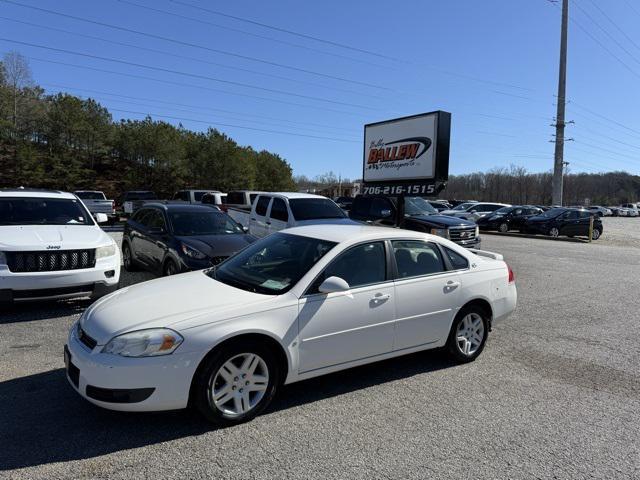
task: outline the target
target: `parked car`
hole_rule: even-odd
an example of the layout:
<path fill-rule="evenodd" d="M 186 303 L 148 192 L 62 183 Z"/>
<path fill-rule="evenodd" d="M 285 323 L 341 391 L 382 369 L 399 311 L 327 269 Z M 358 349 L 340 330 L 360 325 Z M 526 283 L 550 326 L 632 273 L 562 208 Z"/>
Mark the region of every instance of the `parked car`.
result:
<path fill-rule="evenodd" d="M 590 218 L 594 218 L 592 239 L 597 240 L 603 234 L 603 226 L 600 217 L 585 209 L 567 208 L 562 207 L 549 210 L 539 215 L 527 219 L 522 228 L 523 233 L 533 233 L 547 235 L 554 237 L 563 236 L 588 236 L 589 232 Z"/>
<path fill-rule="evenodd" d="M 209 193 L 221 193 L 217 190 L 190 190 L 181 190 L 175 193 L 173 197 L 173 201 L 179 201 L 189 203 L 196 203 L 194 204 L 202 203 L 203 196 Z"/>
<path fill-rule="evenodd" d="M 634 203 L 626 203 L 619 206 L 622 208 L 626 210 L 627 211 L 627 215 L 625 216 L 631 217 L 635 217 L 639 216 L 638 205 Z"/>
<path fill-rule="evenodd" d="M 155 193 L 151 191 L 127 191 L 121 196 L 115 209 L 120 212 L 125 216 L 130 216 L 135 210 L 139 208 L 145 203 L 152 201 L 156 201 L 157 197 Z"/>
<path fill-rule="evenodd" d="M 507 232 L 510 230 L 519 230 L 527 219 L 533 216 L 543 213 L 540 208 L 532 206 L 513 206 L 511 207 L 504 207 L 495 211 L 491 214 L 478 219 L 477 224 L 481 230 L 497 230 L 501 232 Z"/>
<path fill-rule="evenodd" d="M 443 211 L 452 209 L 453 207 L 452 205 L 444 201 L 440 200 L 427 200 L 428 202 L 436 211 L 441 212 Z"/>
<path fill-rule="evenodd" d="M 516 308 L 517 294 L 513 273 L 500 254 L 467 250 L 441 237 L 404 230 L 361 226 L 316 226 L 298 227 L 274 234 L 257 241 L 216 268 L 135 284 L 108 298 L 86 311 L 70 330 L 65 351 L 66 374 L 70 384 L 84 399 L 104 408 L 129 411 L 149 411 L 179 409 L 192 405 L 207 419 L 219 425 L 231 425 L 250 420 L 265 409 L 281 386 L 351 367 L 424 350 L 444 347 L 455 362 L 470 362 L 482 353 L 492 325 L 506 318 Z"/>
<path fill-rule="evenodd" d="M 227 200 L 227 194 L 220 192 L 209 192 L 204 194 L 201 199 L 201 203 L 210 205 L 214 205 L 221 209 L 226 208 Z"/>
<path fill-rule="evenodd" d="M 256 240 L 226 214 L 209 206 L 201 205 L 150 203 L 136 211 L 125 225 L 122 244 L 124 268 L 131 272 L 141 267 L 160 275 L 171 275 L 186 271 L 202 269 L 218 264 Z"/>
<path fill-rule="evenodd" d="M 479 203 L 475 200 L 457 200 L 453 199 L 455 200 L 449 200 L 448 202 L 452 207 L 456 207 L 461 204 L 466 203 Z"/>
<path fill-rule="evenodd" d="M 617 217 L 628 216 L 628 210 L 624 208 L 615 206 L 607 207 L 612 211 L 612 215 Z"/>
<path fill-rule="evenodd" d="M 351 208 L 353 203 L 353 197 L 342 196 L 338 197 L 337 196 L 334 200 L 339 207 L 348 212 Z"/>
<path fill-rule="evenodd" d="M 116 219 L 115 204 L 114 200 L 109 200 L 102 191 L 94 191 L 80 190 L 73 193 L 82 201 L 89 211 L 94 216 L 98 213 L 106 214 L 110 223 L 114 223 Z"/>
<path fill-rule="evenodd" d="M 257 196 L 250 211 L 235 209 L 228 209 L 229 215 L 240 224 L 249 228 L 249 233 L 258 237 L 263 237 L 277 231 L 298 226 L 314 224 L 354 224 L 358 223 L 349 219 L 346 213 L 333 201 L 323 196 L 300 193 L 288 193 L 262 193 Z"/>
<path fill-rule="evenodd" d="M 586 207 L 586 209 L 595 214 L 601 217 L 606 216 L 610 216 L 612 215 L 612 211 L 608 208 L 601 206 L 588 206 L 590 207 Z"/>
<path fill-rule="evenodd" d="M 398 216 L 398 198 L 383 195 L 373 196 L 358 195 L 350 212 L 350 218 L 378 225 L 405 229 L 434 234 L 449 239 L 465 248 L 480 248 L 481 242 L 478 227 L 472 222 L 455 217 L 439 215 L 429 202 L 420 197 L 405 197 L 403 214 Z"/>
<path fill-rule="evenodd" d="M 511 206 L 507 204 L 479 202 L 470 202 L 466 203 L 460 204 L 452 209 L 439 212 L 445 215 L 453 216 L 473 221 L 477 221 L 478 219 L 487 215 L 501 208 Z"/>
<path fill-rule="evenodd" d="M 120 272 L 120 259 L 119 250 L 112 238 L 97 225 L 107 221 L 107 214 L 97 212 L 95 220 L 82 202 L 74 194 L 57 191 L 18 189 L 1 189 L 0 194 L 0 302 L 16 302 L 35 300 L 86 297 L 97 298 L 116 289 L 118 285 Z"/>
<path fill-rule="evenodd" d="M 246 190 L 240 190 L 238 191 L 234 191 L 228 192 L 226 204 L 220 207 L 225 211 L 228 211 L 229 209 L 243 211 L 247 212 L 251 210 L 252 205 L 259 194 L 265 192 Z"/>

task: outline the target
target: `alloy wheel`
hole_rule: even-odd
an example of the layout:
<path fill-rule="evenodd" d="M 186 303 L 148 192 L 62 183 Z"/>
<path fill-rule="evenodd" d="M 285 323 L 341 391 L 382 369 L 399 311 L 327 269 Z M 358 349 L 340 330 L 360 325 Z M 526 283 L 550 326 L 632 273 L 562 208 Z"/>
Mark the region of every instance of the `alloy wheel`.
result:
<path fill-rule="evenodd" d="M 499 226 L 499 231 L 504 233 L 508 231 L 508 227 L 507 223 L 501 223 Z"/>
<path fill-rule="evenodd" d="M 126 245 L 123 249 L 123 261 L 125 269 L 129 269 L 131 265 L 131 255 L 130 248 Z"/>
<path fill-rule="evenodd" d="M 227 417 L 238 417 L 247 413 L 257 406 L 265 395 L 269 382 L 269 372 L 266 362 L 259 355 L 252 353 L 243 353 L 235 356 L 224 363 L 213 377 L 209 392 L 211 404 Z"/>
<path fill-rule="evenodd" d="M 593 240 L 597 240 L 600 236 L 600 231 L 597 229 L 593 229 L 592 234 L 592 238 Z"/>
<path fill-rule="evenodd" d="M 556 238 L 559 236 L 559 232 L 558 228 L 554 227 L 550 229 L 549 233 L 552 237 Z"/>
<path fill-rule="evenodd" d="M 456 334 L 456 344 L 460 352 L 466 356 L 471 356 L 475 354 L 481 346 L 485 335 L 485 330 L 482 318 L 478 313 L 470 313 L 464 317 L 458 326 Z"/>

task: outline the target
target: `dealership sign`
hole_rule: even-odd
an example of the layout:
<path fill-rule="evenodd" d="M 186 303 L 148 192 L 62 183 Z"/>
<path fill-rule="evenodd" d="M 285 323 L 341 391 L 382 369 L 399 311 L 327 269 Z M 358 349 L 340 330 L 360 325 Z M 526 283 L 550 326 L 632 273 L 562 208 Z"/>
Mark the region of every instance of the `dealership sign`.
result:
<path fill-rule="evenodd" d="M 364 194 L 380 194 L 401 195 L 405 194 L 422 195 L 435 194 L 445 186 L 448 176 L 451 113 L 437 111 L 429 113 L 400 118 L 366 125 L 364 133 L 363 190 Z"/>

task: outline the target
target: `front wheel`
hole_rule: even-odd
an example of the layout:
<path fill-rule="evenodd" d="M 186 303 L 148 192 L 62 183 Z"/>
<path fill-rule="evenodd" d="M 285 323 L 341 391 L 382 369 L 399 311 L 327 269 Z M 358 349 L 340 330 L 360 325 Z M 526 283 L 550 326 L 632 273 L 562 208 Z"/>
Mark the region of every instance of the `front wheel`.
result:
<path fill-rule="evenodd" d="M 505 233 L 509 231 L 509 227 L 507 223 L 505 222 L 504 222 L 500 224 L 498 228 L 500 232 Z"/>
<path fill-rule="evenodd" d="M 601 234 L 601 231 L 597 229 L 593 229 L 592 234 L 592 240 L 596 240 L 600 238 Z"/>
<path fill-rule="evenodd" d="M 131 249 L 128 243 L 124 243 L 122 247 L 123 263 L 124 269 L 128 272 L 132 272 L 138 270 L 137 265 L 133 257 Z"/>
<path fill-rule="evenodd" d="M 554 227 L 549 230 L 549 234 L 551 237 L 558 238 L 560 234 L 559 229 L 555 227 Z"/>
<path fill-rule="evenodd" d="M 480 307 L 471 305 L 460 310 L 453 323 L 446 347 L 451 357 L 455 360 L 461 363 L 471 362 L 479 356 L 483 349 L 487 339 L 489 326 L 489 321 L 487 313 Z"/>
<path fill-rule="evenodd" d="M 256 342 L 247 342 L 246 344 L 238 343 L 227 346 L 209 356 L 200 370 L 194 383 L 194 404 L 200 413 L 211 422 L 223 426 L 238 424 L 251 420 L 266 408 L 273 398 L 280 381 L 280 374 L 274 354 L 267 348 Z"/>

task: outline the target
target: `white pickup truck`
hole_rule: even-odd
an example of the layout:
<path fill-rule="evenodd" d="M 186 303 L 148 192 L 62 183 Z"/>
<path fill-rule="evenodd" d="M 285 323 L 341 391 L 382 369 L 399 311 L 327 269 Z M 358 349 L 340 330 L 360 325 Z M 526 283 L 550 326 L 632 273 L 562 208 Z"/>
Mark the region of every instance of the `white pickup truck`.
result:
<path fill-rule="evenodd" d="M 250 210 L 228 206 L 227 212 L 235 221 L 248 228 L 250 234 L 259 237 L 263 237 L 277 231 L 298 226 L 318 224 L 361 224 L 348 218 L 345 212 L 333 201 L 325 197 L 310 194 L 288 193 L 260 193 L 255 199 Z"/>
<path fill-rule="evenodd" d="M 102 191 L 96 191 L 80 190 L 73 193 L 82 201 L 89 211 L 94 216 L 98 213 L 103 213 L 107 215 L 112 224 L 116 217 L 114 200 L 107 199 L 105 195 Z"/>

